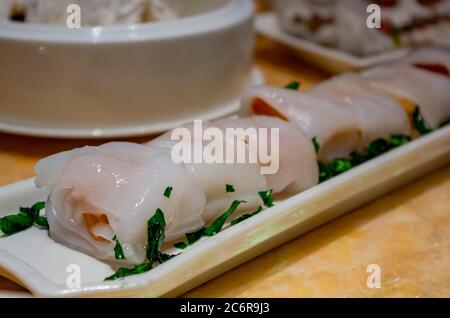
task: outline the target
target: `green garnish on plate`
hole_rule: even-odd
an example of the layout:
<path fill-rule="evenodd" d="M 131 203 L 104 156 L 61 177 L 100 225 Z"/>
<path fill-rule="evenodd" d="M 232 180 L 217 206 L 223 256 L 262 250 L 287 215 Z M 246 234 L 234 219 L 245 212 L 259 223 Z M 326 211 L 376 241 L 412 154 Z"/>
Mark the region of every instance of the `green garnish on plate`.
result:
<path fill-rule="evenodd" d="M 317 137 L 315 137 L 312 139 L 312 143 L 313 143 L 316 154 L 319 153 L 320 149 L 320 145 L 317 140 Z"/>
<path fill-rule="evenodd" d="M 45 202 L 38 202 L 33 205 L 33 206 L 28 208 L 26 207 L 21 207 L 19 211 L 27 214 L 33 217 L 34 221 L 34 222 L 37 226 L 42 228 L 47 229 L 49 228 L 48 221 L 46 217 L 40 215 L 40 211 L 44 209 L 45 207 Z"/>
<path fill-rule="evenodd" d="M 285 87 L 286 89 L 297 90 L 300 88 L 300 82 L 296 81 L 292 81 L 292 82 L 286 85 Z"/>
<path fill-rule="evenodd" d="M 234 200 L 228 210 L 219 217 L 209 226 L 204 229 L 203 233 L 207 236 L 212 236 L 220 232 L 224 225 L 226 221 L 237 209 L 239 205 L 246 202 L 247 201 L 242 201 Z"/>
<path fill-rule="evenodd" d="M 149 262 L 153 264 L 157 262 L 161 263 L 168 259 L 160 251 L 160 249 L 165 239 L 165 230 L 166 226 L 164 214 L 162 210 L 158 208 L 153 216 L 148 220 L 147 227 L 147 251 L 146 255 Z"/>
<path fill-rule="evenodd" d="M 115 280 L 128 276 L 142 274 L 152 269 L 152 264 L 148 263 L 143 263 L 145 264 L 139 264 L 132 268 L 126 268 L 122 267 L 117 270 L 114 274 L 104 279 L 106 281 Z"/>
<path fill-rule="evenodd" d="M 170 198 L 171 195 L 173 190 L 173 187 L 170 186 L 166 188 L 164 192 L 164 196 L 167 198 Z"/>
<path fill-rule="evenodd" d="M 263 201 L 264 205 L 269 208 L 274 206 L 273 201 L 272 195 L 273 191 L 272 188 L 271 190 L 269 190 L 258 192 L 259 195 Z"/>
<path fill-rule="evenodd" d="M 330 163 L 326 164 L 319 161 L 319 182 L 323 182 L 352 169 L 357 166 L 381 155 L 391 150 L 410 142 L 412 137 L 396 134 L 390 137 L 386 140 L 381 138 L 374 141 L 367 145 L 364 152 L 356 151 L 352 152 L 349 159 L 340 158 L 334 160 Z"/>
<path fill-rule="evenodd" d="M 392 39 L 394 43 L 397 47 L 401 47 L 402 46 L 401 29 L 397 27 L 394 26 L 392 29 Z"/>
<path fill-rule="evenodd" d="M 332 163 L 326 164 L 319 162 L 319 182 L 323 182 L 328 180 L 335 176 L 336 176 L 349 170 L 353 168 L 354 166 L 350 160 L 344 159 L 336 159 L 331 162 Z"/>
<path fill-rule="evenodd" d="M 412 140 L 410 136 L 400 135 L 393 135 L 388 139 L 388 143 L 390 148 L 391 149 L 404 145 L 408 143 Z"/>
<path fill-rule="evenodd" d="M 236 219 L 231 222 L 231 225 L 234 225 L 239 223 L 247 219 L 252 217 L 257 214 L 261 212 L 263 209 L 260 205 L 257 210 L 253 212 L 243 215 Z"/>
<path fill-rule="evenodd" d="M 114 248 L 115 256 L 116 260 L 124 260 L 126 259 L 124 254 L 123 251 L 122 247 L 116 235 L 113 237 L 113 241 L 117 242 Z"/>
<path fill-rule="evenodd" d="M 174 246 L 181 249 L 185 249 L 187 247 L 192 245 L 198 241 L 201 237 L 206 236 L 212 236 L 220 232 L 225 224 L 227 219 L 236 211 L 240 204 L 247 202 L 243 201 L 234 200 L 231 204 L 227 211 L 226 211 L 220 216 L 209 226 L 201 229 L 195 232 L 185 234 L 188 243 L 183 242 L 179 242 L 174 244 Z"/>
<path fill-rule="evenodd" d="M 201 229 L 195 232 L 189 233 L 186 234 L 186 237 L 188 245 L 192 245 L 198 241 L 203 235 L 204 228 Z"/>
<path fill-rule="evenodd" d="M 139 264 L 132 268 L 119 268 L 116 273 L 104 279 L 107 280 L 115 280 L 123 277 L 140 274 L 148 271 L 153 268 L 154 265 L 158 263 L 161 264 L 177 255 L 170 255 L 162 253 L 160 250 L 165 238 L 165 232 L 166 224 L 164 214 L 162 210 L 158 208 L 153 216 L 148 219 L 147 226 L 147 233 L 148 237 L 147 242 L 147 252 L 146 254 L 148 262 L 147 263 Z"/>
<path fill-rule="evenodd" d="M 38 202 L 31 207 L 20 207 L 20 211 L 18 214 L 12 215 L 7 216 L 0 218 L 0 236 L 9 236 L 18 233 L 27 229 L 35 225 L 40 228 L 48 229 L 48 222 L 46 217 L 40 215 L 40 211 L 45 208 L 45 202 Z"/>
<path fill-rule="evenodd" d="M 0 234 L 3 236 L 9 236 L 17 233 L 27 229 L 33 226 L 34 222 L 33 218 L 27 214 L 21 212 L 15 215 L 11 215 L 0 218 Z"/>
<path fill-rule="evenodd" d="M 174 244 L 174 248 L 175 247 L 179 249 L 186 249 L 189 245 L 187 243 L 183 242 L 178 242 Z"/>
<path fill-rule="evenodd" d="M 229 184 L 226 184 L 226 193 L 231 193 L 235 192 L 234 186 Z"/>
<path fill-rule="evenodd" d="M 433 131 L 433 130 L 428 124 L 422 115 L 419 106 L 416 106 L 414 110 L 412 115 L 413 121 L 414 126 L 418 132 L 422 135 L 428 134 L 429 133 Z"/>

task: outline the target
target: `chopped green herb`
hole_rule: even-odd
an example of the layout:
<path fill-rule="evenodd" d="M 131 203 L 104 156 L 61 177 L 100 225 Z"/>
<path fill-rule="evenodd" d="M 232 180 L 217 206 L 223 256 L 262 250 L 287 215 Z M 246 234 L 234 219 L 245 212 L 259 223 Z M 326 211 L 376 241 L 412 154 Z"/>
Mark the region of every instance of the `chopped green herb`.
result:
<path fill-rule="evenodd" d="M 357 166 L 367 161 L 368 160 L 367 156 L 358 151 L 355 151 L 351 153 L 351 159 L 350 161 L 353 166 Z"/>
<path fill-rule="evenodd" d="M 416 106 L 413 113 L 412 118 L 413 116 L 413 122 L 414 126 L 418 132 L 422 135 L 428 134 L 428 133 L 432 132 L 432 129 L 428 124 L 422 115 L 419 106 Z"/>
<path fill-rule="evenodd" d="M 401 29 L 397 27 L 393 27 L 392 32 L 392 38 L 394 42 L 394 44 L 398 47 L 400 47 L 402 45 L 401 30 Z"/>
<path fill-rule="evenodd" d="M 15 215 L 11 215 L 0 218 L 0 235 L 5 236 L 12 235 L 32 227 L 34 221 L 32 217 L 25 213 L 21 212 Z"/>
<path fill-rule="evenodd" d="M 164 192 L 164 196 L 167 198 L 170 198 L 171 194 L 173 190 L 173 187 L 170 187 L 170 186 L 166 188 Z"/>
<path fill-rule="evenodd" d="M 266 190 L 268 191 L 264 191 L 258 192 L 259 195 L 263 201 L 265 206 L 269 208 L 274 206 L 273 201 L 272 195 L 273 191 L 274 190 Z"/>
<path fill-rule="evenodd" d="M 238 207 L 241 203 L 245 203 L 245 201 L 242 201 L 234 200 L 228 210 L 224 213 L 211 224 L 210 226 L 206 227 L 203 231 L 204 235 L 208 236 L 212 236 L 216 234 L 221 230 L 225 223 L 228 218 L 236 211 Z"/>
<path fill-rule="evenodd" d="M 317 140 L 317 137 L 314 137 L 312 140 L 312 142 L 314 146 L 316 153 L 319 153 L 320 149 L 320 145 Z"/>
<path fill-rule="evenodd" d="M 40 215 L 40 211 L 45 208 L 45 202 L 38 202 L 33 205 L 33 206 L 29 208 L 25 207 L 21 207 L 19 211 L 27 214 L 34 219 L 34 223 L 38 226 L 42 228 L 48 229 L 49 228 L 48 221 L 46 217 Z"/>
<path fill-rule="evenodd" d="M 48 221 L 46 217 L 37 215 L 34 220 L 36 225 L 44 229 L 48 229 L 49 227 Z"/>
<path fill-rule="evenodd" d="M 174 246 L 175 247 L 181 249 L 186 249 L 188 246 L 188 244 L 184 242 L 177 242 L 179 243 L 175 243 Z"/>
<path fill-rule="evenodd" d="M 400 135 L 392 135 L 388 140 L 388 144 L 390 149 L 392 149 L 401 146 L 410 142 L 411 141 L 411 137 L 410 136 Z"/>
<path fill-rule="evenodd" d="M 239 223 L 259 213 L 263 210 L 261 206 L 259 206 L 257 210 L 253 212 L 243 215 L 236 219 L 231 222 L 231 225 L 234 225 Z"/>
<path fill-rule="evenodd" d="M 378 139 L 370 143 L 366 148 L 364 152 L 355 151 L 351 153 L 350 159 L 336 159 L 327 165 L 319 161 L 319 181 L 323 182 L 331 178 L 349 170 L 357 166 L 383 154 L 395 148 L 405 144 L 411 141 L 410 136 L 398 135 L 392 135 L 388 140 L 382 139 Z"/>
<path fill-rule="evenodd" d="M 122 247 L 116 235 L 113 238 L 113 239 L 116 243 L 115 248 L 114 246 L 115 258 L 118 260 L 124 260 L 126 259 L 124 254 L 123 251 Z"/>
<path fill-rule="evenodd" d="M 32 207 L 28 208 L 21 207 L 19 211 L 27 214 L 34 219 L 34 223 L 39 227 L 48 229 L 49 228 L 47 218 L 43 216 L 40 215 L 40 211 L 45 208 L 45 202 L 36 202 Z"/>
<path fill-rule="evenodd" d="M 154 262 L 158 262 L 162 261 L 160 249 L 164 241 L 165 237 L 165 229 L 166 225 L 163 211 L 158 208 L 153 216 L 148 220 L 147 227 L 147 236 L 148 234 L 147 243 L 147 258 L 152 265 Z"/>
<path fill-rule="evenodd" d="M 369 160 L 374 158 L 386 152 L 391 149 L 390 148 L 388 142 L 384 139 L 380 138 L 372 142 L 366 147 L 367 159 Z"/>
<path fill-rule="evenodd" d="M 108 277 L 104 280 L 116 280 L 116 279 L 128 276 L 141 274 L 152 269 L 155 263 L 162 263 L 177 255 L 169 255 L 160 252 L 160 248 L 165 238 L 165 229 L 166 225 L 163 211 L 158 208 L 153 216 L 148 220 L 147 227 L 147 232 L 148 236 L 147 243 L 147 258 L 150 263 L 146 263 L 137 265 L 133 268 L 119 268 L 117 272 L 111 276 Z M 115 235 L 113 238 L 117 243 L 114 249 L 116 255 L 116 259 L 125 259 L 121 246 Z"/>
<path fill-rule="evenodd" d="M 235 190 L 233 186 L 233 185 L 226 184 L 226 193 L 231 193 L 235 192 Z"/>
<path fill-rule="evenodd" d="M 331 170 L 328 165 L 323 163 L 319 161 L 318 163 L 319 169 L 319 183 L 325 182 L 326 181 L 330 179 L 330 178 L 334 176 L 331 174 Z"/>
<path fill-rule="evenodd" d="M 204 228 L 201 229 L 195 232 L 185 234 L 187 239 L 188 245 L 191 245 L 197 242 L 203 235 Z"/>
<path fill-rule="evenodd" d="M 133 268 L 120 268 L 112 275 L 104 279 L 106 281 L 114 280 L 128 276 L 141 274 L 146 272 L 152 269 L 152 264 L 148 263 L 147 263 L 137 265 Z"/>
<path fill-rule="evenodd" d="M 331 162 L 332 163 L 327 164 L 321 163 L 323 162 L 319 162 L 319 182 L 323 182 L 328 180 L 336 176 L 353 168 L 353 164 L 352 164 L 351 160 L 341 159 L 336 159 Z"/>
<path fill-rule="evenodd" d="M 293 81 L 284 87 L 287 89 L 298 90 L 300 87 L 300 83 L 297 81 Z"/>
<path fill-rule="evenodd" d="M 333 172 L 337 175 L 347 171 L 353 168 L 353 165 L 348 161 L 344 159 L 337 159 L 333 161 L 332 166 Z"/>
<path fill-rule="evenodd" d="M 242 201 L 234 200 L 228 210 L 219 217 L 209 226 L 201 229 L 195 232 L 189 233 L 186 234 L 187 244 L 183 242 L 177 243 L 176 242 L 175 247 L 183 249 L 195 243 L 203 236 L 212 236 L 220 232 L 224 225 L 226 221 L 237 209 L 239 205 L 247 201 Z M 236 219 L 231 223 L 236 225 Z M 247 215 L 246 218 L 250 217 L 252 215 Z M 238 219 L 244 218 L 243 216 Z"/>
<path fill-rule="evenodd" d="M 15 215 L 11 215 L 0 218 L 0 235 L 9 236 L 30 228 L 34 224 L 42 228 L 48 228 L 47 218 L 39 214 L 42 209 L 45 208 L 45 202 L 39 202 L 30 207 L 21 207 L 19 213 Z"/>
<path fill-rule="evenodd" d="M 38 202 L 33 205 L 30 209 L 36 213 L 37 213 L 43 209 L 45 208 L 45 202 L 41 201 L 43 202 Z"/>
<path fill-rule="evenodd" d="M 403 135 L 392 135 L 389 139 L 385 140 L 386 139 L 377 139 L 371 143 L 366 147 L 365 154 L 359 153 L 361 152 L 356 151 L 351 154 L 351 162 L 354 167 L 376 157 L 393 149 L 400 146 L 405 144 L 411 141 L 411 137 Z"/>
<path fill-rule="evenodd" d="M 162 253 L 160 253 L 158 258 L 158 262 L 161 263 L 163 263 L 178 255 L 179 254 L 173 255 Z"/>

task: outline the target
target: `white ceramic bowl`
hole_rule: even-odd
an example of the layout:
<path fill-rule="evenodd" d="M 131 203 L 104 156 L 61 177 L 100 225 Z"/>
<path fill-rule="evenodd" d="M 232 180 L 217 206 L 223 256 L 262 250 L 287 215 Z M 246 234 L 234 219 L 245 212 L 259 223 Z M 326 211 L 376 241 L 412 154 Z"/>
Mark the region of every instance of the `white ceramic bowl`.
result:
<path fill-rule="evenodd" d="M 250 0 L 179 0 L 192 2 L 190 16 L 171 21 L 127 26 L 87 27 L 72 29 L 61 26 L 40 25 L 0 22 L 0 130 L 24 134 L 65 137 L 106 137 L 137 135 L 160 132 L 193 119 L 211 119 L 226 115 L 236 110 L 236 100 L 248 82 L 251 69 L 254 36 L 252 24 L 253 8 Z"/>

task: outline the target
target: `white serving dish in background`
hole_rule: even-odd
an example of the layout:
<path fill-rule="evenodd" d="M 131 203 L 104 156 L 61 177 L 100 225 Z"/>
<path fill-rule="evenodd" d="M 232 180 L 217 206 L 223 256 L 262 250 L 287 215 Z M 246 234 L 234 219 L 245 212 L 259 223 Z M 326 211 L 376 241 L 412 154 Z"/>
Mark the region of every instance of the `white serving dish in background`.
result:
<path fill-rule="evenodd" d="M 107 297 L 128 296 L 144 296 L 148 297 L 169 296 L 177 296 L 289 240 L 294 238 L 433 170 L 450 163 L 450 126 L 441 129 L 370 161 L 328 181 L 297 195 L 279 202 L 273 207 L 235 226 L 225 229 L 215 236 L 203 239 L 176 257 L 142 275 L 131 276 L 123 280 L 105 282 L 101 280 L 113 272 L 109 266 L 91 257 L 58 244 L 49 238 L 47 231 L 34 228 L 6 238 L 0 238 L 0 274 L 23 285 L 36 296 L 68 297 L 83 296 L 103 296 Z M 0 216 L 15 213 L 19 206 L 29 206 L 37 201 L 46 199 L 46 191 L 34 189 L 33 180 L 28 180 L 0 188 Z M 81 288 L 69 289 L 65 283 L 69 275 L 66 268 L 71 264 L 81 265 Z"/>
<path fill-rule="evenodd" d="M 228 115 L 238 109 L 237 100 L 250 78 L 254 42 L 253 19 L 253 7 L 250 0 L 178 0 L 188 1 L 189 15 L 176 20 L 127 26 L 87 27 L 72 29 L 60 26 L 0 22 L 0 131 L 31 135 L 59 137 L 118 137 L 157 133 L 173 128 L 194 118 L 211 119 Z"/>
<path fill-rule="evenodd" d="M 255 20 L 255 28 L 258 33 L 281 43 L 291 48 L 300 56 L 307 61 L 323 69 L 332 73 L 339 73 L 347 71 L 364 69 L 379 64 L 392 62 L 403 57 L 408 53 L 409 49 L 398 49 L 391 51 L 365 57 L 355 56 L 350 53 L 327 47 L 287 33 L 282 30 L 279 24 L 275 13 L 270 12 L 264 14 L 258 15 Z"/>

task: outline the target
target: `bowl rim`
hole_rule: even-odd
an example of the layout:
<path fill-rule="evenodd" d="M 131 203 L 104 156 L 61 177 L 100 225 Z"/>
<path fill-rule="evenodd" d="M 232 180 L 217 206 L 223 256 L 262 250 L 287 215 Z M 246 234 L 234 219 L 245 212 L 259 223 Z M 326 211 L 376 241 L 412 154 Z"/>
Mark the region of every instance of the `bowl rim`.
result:
<path fill-rule="evenodd" d="M 20 23 L 5 21 L 0 21 L 0 40 L 9 40 L 23 42 L 78 44 L 136 42 L 173 38 L 178 38 L 207 33 L 212 33 L 219 30 L 226 29 L 249 19 L 253 16 L 254 8 L 253 3 L 249 0 L 228 0 L 228 2 L 220 6 L 216 9 L 199 14 L 168 21 L 127 25 L 91 26 L 71 29 L 67 27 L 63 26 L 29 23 Z"/>

